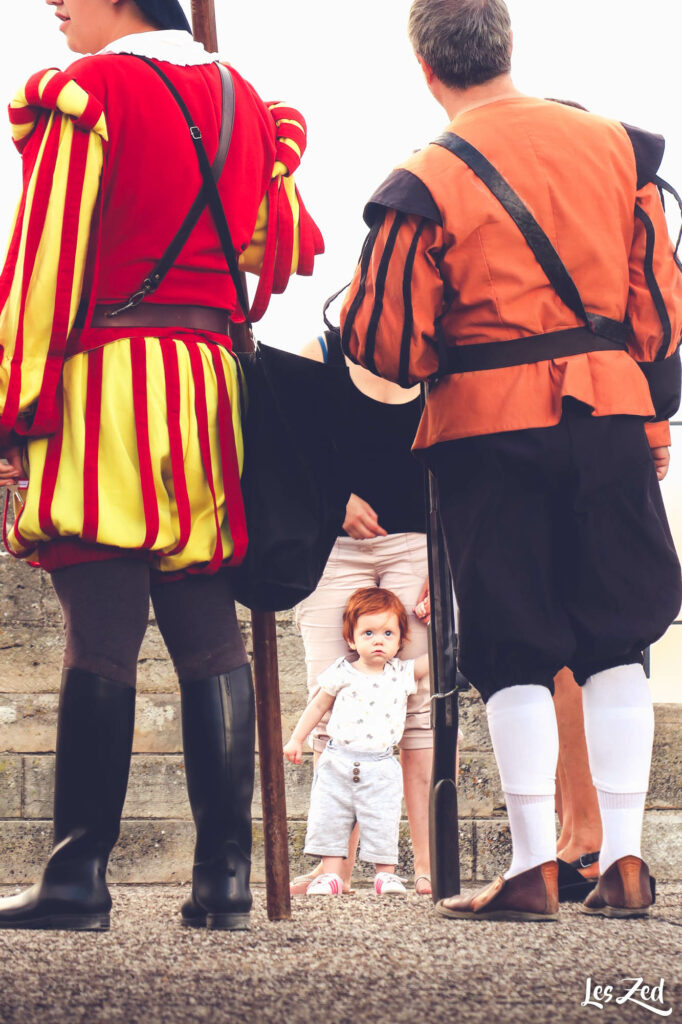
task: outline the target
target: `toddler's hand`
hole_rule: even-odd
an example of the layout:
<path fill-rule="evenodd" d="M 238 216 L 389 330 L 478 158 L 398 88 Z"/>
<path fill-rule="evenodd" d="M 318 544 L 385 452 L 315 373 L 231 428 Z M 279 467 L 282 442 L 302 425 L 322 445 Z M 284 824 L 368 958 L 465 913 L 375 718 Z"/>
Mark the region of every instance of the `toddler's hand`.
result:
<path fill-rule="evenodd" d="M 414 612 L 417 618 L 426 626 L 430 625 L 431 612 L 429 595 L 428 595 L 414 607 Z"/>
<path fill-rule="evenodd" d="M 284 747 L 283 752 L 286 759 L 295 764 L 300 764 L 302 759 L 302 744 L 290 739 Z"/>

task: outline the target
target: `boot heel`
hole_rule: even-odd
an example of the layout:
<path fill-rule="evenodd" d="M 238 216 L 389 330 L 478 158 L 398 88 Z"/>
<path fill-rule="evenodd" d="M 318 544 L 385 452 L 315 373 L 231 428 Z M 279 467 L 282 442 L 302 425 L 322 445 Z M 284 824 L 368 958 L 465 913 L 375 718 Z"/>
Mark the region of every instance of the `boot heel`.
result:
<path fill-rule="evenodd" d="M 250 926 L 250 913 L 236 914 L 224 914 L 207 914 L 206 921 L 206 926 L 208 930 L 249 930 Z"/>

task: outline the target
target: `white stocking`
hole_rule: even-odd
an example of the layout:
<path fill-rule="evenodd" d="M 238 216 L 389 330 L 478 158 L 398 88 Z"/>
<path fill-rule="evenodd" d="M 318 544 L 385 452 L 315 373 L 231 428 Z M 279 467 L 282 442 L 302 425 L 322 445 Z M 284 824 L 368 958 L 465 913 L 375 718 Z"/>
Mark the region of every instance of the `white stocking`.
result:
<path fill-rule="evenodd" d="M 490 734 L 506 799 L 513 847 L 512 863 L 504 877 L 509 878 L 538 865 L 556 859 L 555 807 L 554 802 L 556 769 L 558 757 L 558 733 L 553 702 L 549 689 L 536 685 L 520 685 L 506 688 L 492 696 L 486 706 Z"/>
<path fill-rule="evenodd" d="M 652 754 L 654 726 L 653 707 L 647 679 L 641 664 L 632 664 L 609 669 L 589 677 L 583 689 L 583 709 L 590 767 L 599 802 L 603 829 L 603 839 L 599 864 L 602 875 L 617 859 L 627 855 L 641 856 L 641 832 Z"/>

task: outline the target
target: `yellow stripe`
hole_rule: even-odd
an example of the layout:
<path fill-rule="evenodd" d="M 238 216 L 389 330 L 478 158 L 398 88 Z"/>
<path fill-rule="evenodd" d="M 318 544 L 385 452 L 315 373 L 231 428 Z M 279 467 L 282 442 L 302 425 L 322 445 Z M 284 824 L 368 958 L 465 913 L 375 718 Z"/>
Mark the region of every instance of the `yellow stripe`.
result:
<path fill-rule="evenodd" d="M 58 70 L 53 68 L 47 70 L 41 79 L 38 88 L 38 92 L 41 99 L 47 86 L 54 76 L 59 73 Z"/>
<path fill-rule="evenodd" d="M 147 365 L 147 404 L 150 449 L 160 527 L 153 548 L 157 556 L 155 566 L 163 571 L 173 571 L 211 559 L 216 543 L 214 508 L 201 458 L 195 410 L 195 387 L 188 350 L 184 344 L 177 342 L 180 383 L 180 426 L 192 525 L 187 547 L 172 558 L 165 555 L 178 543 L 179 523 L 172 479 L 163 362 L 159 342 L 151 336 L 145 340 Z M 132 388 L 132 368 L 129 339 L 123 338 L 104 347 L 103 358 L 101 418 L 98 457 L 99 515 L 97 542 L 127 548 L 139 548 L 147 533 L 141 487 Z M 64 435 L 51 514 L 60 536 L 80 536 L 83 523 L 83 475 L 89 354 L 78 354 L 67 361 L 64 370 Z M 225 511 L 225 499 L 217 411 L 219 397 L 210 345 L 200 344 L 201 365 L 207 397 L 210 453 L 224 557 L 231 555 L 233 545 Z M 20 530 L 31 544 L 50 539 L 39 528 L 38 509 L 47 445 L 46 439 L 31 439 L 28 445 L 30 464 L 29 488 Z M 239 390 L 233 359 L 221 350 L 230 401 L 240 471 L 243 463 Z M 20 545 L 14 540 L 12 547 L 19 553 Z"/>
<path fill-rule="evenodd" d="M 36 124 L 36 120 L 19 125 L 11 125 L 11 131 L 12 137 L 15 142 L 19 142 L 33 131 Z"/>
<path fill-rule="evenodd" d="M 89 94 L 74 80 L 68 80 L 59 93 L 55 105 L 56 109 L 71 117 L 79 118 L 83 115 L 90 98 Z M 10 108 L 19 109 L 29 106 L 24 85 L 18 90 L 10 104 Z M 56 69 L 48 69 L 40 80 L 38 87 L 39 98 L 43 99 L 46 88 L 55 75 L 59 73 Z M 27 125 L 12 125 L 12 135 L 18 141 L 30 133 L 35 125 L 35 120 Z M 108 142 L 108 134 L 105 115 L 103 111 L 92 130 Z"/>
<path fill-rule="evenodd" d="M 287 118 L 276 118 L 276 125 L 278 129 L 282 125 L 290 124 L 299 129 L 300 131 L 305 132 L 304 125 L 300 122 L 293 119 Z"/>
<path fill-rule="evenodd" d="M 72 143 L 76 129 L 69 117 L 60 117 L 60 141 L 49 201 L 28 289 L 24 321 L 24 351 L 19 409 L 23 411 L 35 401 L 40 391 L 51 334 L 56 297 L 57 275 L 64 220 L 64 211 Z M 9 376 L 9 365 L 14 352 L 19 320 L 27 238 L 35 214 L 33 210 L 36 185 L 41 169 L 49 135 L 57 115 L 53 114 L 50 118 L 27 189 L 26 206 L 16 267 L 7 303 L 0 314 L 0 332 L 5 348 L 0 373 L 0 402 L 4 396 Z M 78 221 L 78 232 L 74 273 L 72 278 L 68 329 L 71 329 L 79 305 L 88 247 L 91 221 L 98 193 L 102 161 L 102 142 L 99 136 L 91 133 L 89 138 L 85 178 Z"/>
<path fill-rule="evenodd" d="M 75 117 L 80 117 L 84 112 L 90 97 L 88 93 L 73 80 L 69 80 L 59 93 L 57 100 L 57 106 L 63 113 Z M 104 114 L 102 114 L 93 130 L 107 141 L 108 137 Z"/>
<path fill-rule="evenodd" d="M 300 245 L 300 209 L 293 177 L 288 177 L 283 179 L 282 183 L 285 190 L 288 201 L 291 207 L 294 224 L 294 240 L 291 265 L 290 274 L 295 274 L 298 268 Z"/>

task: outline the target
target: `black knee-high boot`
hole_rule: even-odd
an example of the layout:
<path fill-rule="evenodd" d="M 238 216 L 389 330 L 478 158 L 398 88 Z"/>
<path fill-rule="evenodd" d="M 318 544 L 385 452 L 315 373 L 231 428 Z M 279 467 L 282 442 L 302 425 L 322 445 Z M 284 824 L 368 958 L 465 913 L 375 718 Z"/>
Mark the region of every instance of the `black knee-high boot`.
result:
<path fill-rule="evenodd" d="M 193 873 L 192 897 L 182 907 L 183 923 L 192 926 L 227 930 L 248 928 L 252 899 L 249 887 L 252 839 L 251 812 L 254 778 L 255 706 L 250 666 L 244 665 L 227 673 L 199 681 L 181 684 L 183 741 L 188 791 L 197 833 Z"/>
<path fill-rule="evenodd" d="M 63 674 L 58 716 L 54 811 L 54 847 L 40 882 L 19 895 L 0 900 L 0 928 L 103 930 L 108 929 L 111 900 L 105 878 L 109 855 L 118 838 L 130 764 L 134 724 L 135 690 L 84 670 L 67 668 Z"/>

